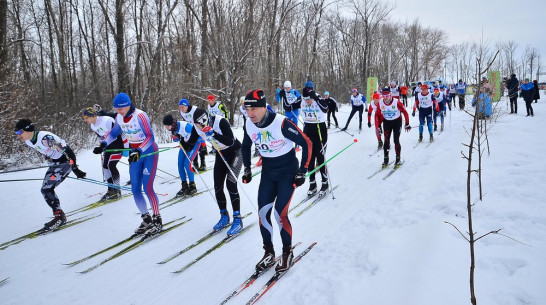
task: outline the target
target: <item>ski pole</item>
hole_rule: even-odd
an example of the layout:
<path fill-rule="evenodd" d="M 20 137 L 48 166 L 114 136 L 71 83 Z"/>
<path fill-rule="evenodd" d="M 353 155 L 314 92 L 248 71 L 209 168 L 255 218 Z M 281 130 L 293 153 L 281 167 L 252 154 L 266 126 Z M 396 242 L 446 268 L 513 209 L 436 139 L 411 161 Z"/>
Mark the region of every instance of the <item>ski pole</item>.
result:
<path fill-rule="evenodd" d="M 0 182 L 15 182 L 32 181 L 43 181 L 43 178 L 31 178 L 29 179 L 18 179 L 4 180 L 0 180 Z"/>
<path fill-rule="evenodd" d="M 106 152 L 118 152 L 131 151 L 134 149 L 130 148 L 125 148 L 121 149 L 109 149 L 103 150 Z"/>
<path fill-rule="evenodd" d="M 60 166 L 65 164 L 53 164 L 51 165 L 47 165 L 32 167 L 20 169 L 6 171 L 0 172 L 0 174 L 10 173 L 22 171 L 37 169 L 44 168 L 55 167 Z"/>
<path fill-rule="evenodd" d="M 316 168 L 310 172 L 307 173 L 305 177 L 307 178 L 312 174 L 318 170 L 340 154 L 346 150 L 351 146 L 357 142 L 359 141 L 356 139 L 354 139 L 353 142 L 348 145 L 333 156 L 320 165 Z"/>
<path fill-rule="evenodd" d="M 218 153 L 233 177 L 238 185 L 240 183 L 237 176 L 234 173 L 231 167 L 223 155 L 219 147 L 216 142 L 216 138 L 215 140 L 212 136 L 211 138 L 211 142 L 212 144 L 215 148 L 217 152 Z M 258 211 L 254 205 L 253 206 L 252 201 L 244 189 L 242 185 L 239 186 L 251 204 L 252 207 L 258 212 Z"/>
<path fill-rule="evenodd" d="M 179 176 L 176 176 L 165 171 L 158 168 L 157 167 L 157 171 L 159 171 L 171 176 L 174 178 L 179 178 Z M 125 165 L 129 166 L 129 164 L 124 162 L 120 161 L 120 163 Z M 165 177 L 162 177 L 158 175 L 157 175 L 158 177 L 163 178 Z"/>
<path fill-rule="evenodd" d="M 216 199 L 214 195 L 212 193 L 210 189 L 204 180 L 201 176 L 198 170 L 195 170 L 195 171 L 198 175 L 198 176 L 202 181 L 206 188 L 208 192 L 215 201 L 216 201 Z M 192 162 L 193 160 L 190 159 L 182 146 L 180 146 L 180 148 L 188 160 L 190 169 L 191 171 L 192 165 L 193 167 Z M 197 149 L 199 149 L 198 147 Z M 200 146 L 200 143 L 199 144 Z"/>
<path fill-rule="evenodd" d="M 323 155 L 324 157 L 326 152 L 326 151 L 322 138 L 319 121 L 317 116 L 316 114 L 316 110 L 317 109 L 313 108 L 314 114 L 315 114 L 316 124 L 318 130 L 319 138 L 321 144 Z M 333 183 L 329 183 L 330 192 L 332 193 L 332 199 L 335 199 L 335 196 L 333 192 L 332 184 Z M 325 167 L 325 171 L 327 176 L 330 181 L 331 182 L 331 178 L 328 173 L 328 171 L 326 166 L 323 167 Z M 318 101 L 317 104 L 318 106 Z"/>
<path fill-rule="evenodd" d="M 127 191 L 132 192 L 132 189 L 124 186 L 108 183 L 109 182 L 104 182 L 88 178 L 83 178 L 83 179 L 71 177 L 72 176 L 69 176 L 67 177 L 75 180 L 87 182 L 99 185 L 106 186 L 118 189 Z"/>
<path fill-rule="evenodd" d="M 177 146 L 173 147 L 171 147 L 159 150 L 158 151 L 146 154 L 140 156 L 140 158 L 143 158 L 156 154 L 169 150 L 179 147 Z"/>

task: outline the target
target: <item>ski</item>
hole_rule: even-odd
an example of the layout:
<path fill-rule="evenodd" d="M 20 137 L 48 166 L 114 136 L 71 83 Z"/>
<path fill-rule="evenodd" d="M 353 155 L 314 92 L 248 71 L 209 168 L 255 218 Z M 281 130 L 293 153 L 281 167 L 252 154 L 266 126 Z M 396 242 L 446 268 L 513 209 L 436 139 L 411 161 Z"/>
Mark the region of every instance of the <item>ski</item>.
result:
<path fill-rule="evenodd" d="M 368 177 L 367 178 L 367 179 L 371 179 L 372 178 L 376 175 L 382 171 L 386 169 L 386 166 L 385 168 L 381 167 L 380 169 L 373 173 Z M 390 165 L 394 162 L 390 162 L 390 163 L 387 164 Z"/>
<path fill-rule="evenodd" d="M 415 148 L 420 144 L 423 142 L 421 141 L 419 141 L 412 147 Z"/>
<path fill-rule="evenodd" d="M 278 280 L 285 275 L 287 271 L 288 271 L 308 253 L 317 243 L 313 242 L 310 246 L 305 249 L 304 251 L 294 258 L 292 266 L 287 270 L 282 272 L 276 272 L 266 283 L 246 304 L 247 305 L 251 305 L 256 303 L 273 285 L 275 285 Z"/>
<path fill-rule="evenodd" d="M 162 229 L 158 234 L 150 235 L 145 235 L 139 240 L 130 245 L 116 253 L 108 258 L 93 266 L 85 270 L 78 272 L 84 274 L 96 269 L 97 268 L 114 259 L 117 258 L 130 251 L 133 250 L 149 241 L 183 225 L 192 220 L 192 217 L 190 219 L 180 222 L 165 229 Z"/>
<path fill-rule="evenodd" d="M 128 194 L 121 195 L 119 198 L 107 200 L 100 200 L 83 207 L 81 207 L 75 210 L 67 212 L 65 216 L 70 216 L 83 212 L 88 211 L 92 209 L 97 208 L 104 205 L 115 202 L 124 198 L 128 197 L 132 195 L 132 193 L 128 193 Z"/>
<path fill-rule="evenodd" d="M 225 298 L 220 304 L 220 305 L 224 305 L 225 304 L 230 300 L 238 295 L 244 290 L 251 286 L 255 281 L 265 273 L 272 267 L 276 265 L 274 264 L 279 261 L 282 255 L 278 255 L 280 256 L 277 256 L 272 264 L 268 266 L 264 269 L 259 271 L 257 270 L 247 279 L 238 287 Z M 291 248 L 293 249 L 300 245 L 301 245 L 302 242 L 298 242 Z"/>
<path fill-rule="evenodd" d="M 297 217 L 301 216 L 304 213 L 315 205 L 321 200 L 323 199 L 334 190 L 338 188 L 339 186 L 340 185 L 336 185 L 332 190 L 328 190 L 328 192 L 321 196 L 319 196 L 315 199 L 308 205 L 302 210 L 295 215 Z"/>
<path fill-rule="evenodd" d="M 44 230 L 43 228 L 27 234 L 4 243 L 0 244 L 0 250 L 4 250 L 10 246 L 20 243 L 25 240 L 34 238 L 54 232 L 62 230 L 98 217 L 103 214 L 91 214 L 93 215 L 88 215 L 77 218 L 72 219 L 66 222 L 65 224 L 54 230 Z"/>
<path fill-rule="evenodd" d="M 7 278 L 0 280 L 0 285 L 2 285 L 6 282 L 8 282 L 6 281 L 10 278 L 8 276 Z"/>
<path fill-rule="evenodd" d="M 203 253 L 195 259 L 180 269 L 176 270 L 171 273 L 181 273 L 183 272 L 208 255 L 219 248 L 246 232 L 252 227 L 256 224 L 254 222 L 250 225 L 245 227 L 242 231 L 235 235 L 228 236 L 223 239 L 212 247 Z"/>
<path fill-rule="evenodd" d="M 212 231 L 201 238 L 199 240 L 188 246 L 184 249 L 178 252 L 166 259 L 160 262 L 157 263 L 160 264 L 164 264 L 183 254 L 197 246 L 214 236 L 218 234 L 228 227 L 219 230 L 213 231 Z M 243 219 L 252 214 L 253 213 L 249 213 L 245 215 L 241 218 Z"/>
<path fill-rule="evenodd" d="M 381 148 L 377 148 L 373 153 L 369 154 L 369 156 L 374 156 L 375 155 L 382 150 L 382 146 Z"/>
<path fill-rule="evenodd" d="M 405 161 L 403 160 L 397 165 L 395 165 L 393 169 L 384 177 L 383 176 L 383 180 L 387 179 L 390 176 L 401 166 L 403 165 Z"/>
<path fill-rule="evenodd" d="M 175 197 L 160 204 L 159 203 L 160 210 L 171 206 L 179 203 L 185 200 L 190 198 L 195 197 L 212 189 L 204 189 L 206 190 L 199 191 L 191 195 L 187 195 Z M 152 208 L 148 209 L 151 210 L 151 209 Z"/>
<path fill-rule="evenodd" d="M 65 263 L 62 265 L 72 266 L 76 265 L 95 257 L 103 253 L 107 252 L 128 242 L 135 239 L 143 236 L 144 235 L 140 234 L 135 233 L 123 240 L 103 249 L 88 256 L 78 260 L 69 263 Z M 164 224 L 164 226 L 167 226 L 175 222 L 182 220 L 186 216 L 184 216 L 171 221 Z"/>
<path fill-rule="evenodd" d="M 434 144 L 434 140 L 430 141 L 426 146 L 427 149 L 433 142 Z"/>
<path fill-rule="evenodd" d="M 291 212 L 298 207 L 308 201 L 315 197 L 318 193 L 318 191 L 312 195 L 308 195 L 302 200 L 294 206 L 289 209 L 289 213 Z"/>

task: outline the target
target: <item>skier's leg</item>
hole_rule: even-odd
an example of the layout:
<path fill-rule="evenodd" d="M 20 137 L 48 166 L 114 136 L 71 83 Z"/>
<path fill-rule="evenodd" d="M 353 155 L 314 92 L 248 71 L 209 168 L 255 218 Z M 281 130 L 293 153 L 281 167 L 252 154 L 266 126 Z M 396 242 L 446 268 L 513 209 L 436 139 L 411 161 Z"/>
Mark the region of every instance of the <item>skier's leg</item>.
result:
<path fill-rule="evenodd" d="M 298 169 L 298 163 L 296 158 L 291 168 L 287 167 L 286 173 L 277 184 L 277 190 L 276 188 L 277 197 L 275 203 L 275 214 L 280 230 L 283 247 L 290 247 L 292 244 L 292 227 L 288 215 L 289 205 L 295 190 L 294 183 L 294 177 Z"/>

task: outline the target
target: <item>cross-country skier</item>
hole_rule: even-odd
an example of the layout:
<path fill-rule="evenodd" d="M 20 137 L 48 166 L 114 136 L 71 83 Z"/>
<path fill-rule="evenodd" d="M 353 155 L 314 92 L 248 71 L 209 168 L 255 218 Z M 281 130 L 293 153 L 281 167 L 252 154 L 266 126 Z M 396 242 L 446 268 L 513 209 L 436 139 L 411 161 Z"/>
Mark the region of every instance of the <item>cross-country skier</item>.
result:
<path fill-rule="evenodd" d="M 208 110 L 208 114 L 211 115 L 217 115 L 225 118 L 229 120 L 229 112 L 225 105 L 220 102 L 217 102 L 215 96 L 211 94 L 207 96 Z"/>
<path fill-rule="evenodd" d="M 373 100 L 370 104 L 368 111 L 368 126 L 370 129 L 372 125 L 371 122 L 371 117 L 373 112 L 376 111 L 375 114 L 377 114 L 377 107 L 379 106 L 380 98 L 381 100 L 381 96 L 380 94 L 376 92 L 373 96 Z M 381 126 L 376 125 L 375 131 L 378 142 L 378 150 L 382 148 L 383 147 L 383 143 L 381 138 L 382 130 Z"/>
<path fill-rule="evenodd" d="M 233 212 L 233 223 L 227 233 L 229 235 L 234 235 L 240 232 L 243 228 L 243 224 L 240 212 L 240 197 L 237 186 L 237 178 L 240 172 L 242 165 L 241 144 L 234 134 L 228 121 L 223 117 L 216 115 L 209 115 L 203 114 L 200 116 L 196 116 L 194 122 L 198 133 L 203 139 L 212 143 L 215 150 L 220 150 L 215 155 L 215 161 L 213 173 L 214 177 L 214 186 L 217 202 L 220 212 L 220 220 L 213 226 L 213 230 L 217 231 L 227 227 L 230 223 L 230 218 L 227 209 L 227 202 L 224 190 L 224 181 L 228 191 Z"/>
<path fill-rule="evenodd" d="M 313 88 L 305 87 L 303 90 L 302 112 L 304 124 L 303 132 L 312 141 L 312 151 L 310 163 L 307 170 L 312 171 L 315 167 L 324 163 L 327 143 L 326 114 L 329 108 L 327 101 L 321 98 L 314 92 Z M 329 181 L 326 166 L 324 166 L 320 169 L 322 185 L 319 191 L 319 196 L 323 196 L 328 192 L 329 186 Z M 313 196 L 317 191 L 317 185 L 315 179 L 315 173 L 312 173 L 309 178 L 310 187 L 307 193 L 308 196 Z"/>
<path fill-rule="evenodd" d="M 448 106 L 451 111 L 451 103 L 453 103 L 453 108 L 456 108 L 455 99 L 455 98 L 457 95 L 457 91 L 454 86 L 454 84 L 451 84 L 449 90 L 448 88 L 447 94 L 449 95 Z"/>
<path fill-rule="evenodd" d="M 168 114 L 163 117 L 163 124 L 167 130 L 171 132 L 171 136 L 174 142 L 179 142 L 180 148 L 178 156 L 178 170 L 181 181 L 181 190 L 176 195 L 176 197 L 187 196 L 191 196 L 197 192 L 194 175 L 194 171 L 192 167 L 192 161 L 197 155 L 203 141 L 200 141 L 200 137 L 192 124 L 185 121 L 175 121 L 172 115 Z"/>
<path fill-rule="evenodd" d="M 397 85 L 395 81 L 391 81 L 389 85 L 390 90 L 391 94 L 390 92 L 392 98 L 397 100 L 400 99 L 400 89 Z"/>
<path fill-rule="evenodd" d="M 433 93 L 434 97 L 438 104 L 439 111 L 434 111 L 433 117 L 434 119 L 434 131 L 437 131 L 437 118 L 440 117 L 441 125 L 441 129 L 439 130 L 443 131 L 444 129 L 444 121 L 446 104 L 448 99 L 446 95 L 445 96 L 445 91 L 443 91 L 439 88 L 434 88 Z"/>
<path fill-rule="evenodd" d="M 401 88 L 400 86 L 400 95 L 402 99 L 404 106 L 407 107 L 408 105 L 407 100 L 408 88 L 405 84 L 402 84 Z"/>
<path fill-rule="evenodd" d="M 153 188 L 153 183 L 156 175 L 158 158 L 158 153 L 141 158 L 141 155 L 157 152 L 158 148 L 155 142 L 151 124 L 149 119 L 146 113 L 132 105 L 130 98 L 126 93 L 118 93 L 113 100 L 113 106 L 118 114 L 115 120 L 115 124 L 107 138 L 99 146 L 94 149 L 93 153 L 102 153 L 107 146 L 116 140 L 116 138 L 123 132 L 128 140 L 131 151 L 129 157 L 129 171 L 133 196 L 137 207 L 141 214 L 142 222 L 139 227 L 135 230 L 135 233 L 148 235 L 160 232 L 162 228 L 162 219 L 159 211 L 158 202 L 158 198 Z M 142 194 L 143 187 L 153 211 L 153 217 L 148 213 L 146 200 Z"/>
<path fill-rule="evenodd" d="M 122 152 L 108 152 L 106 151 L 101 154 L 102 162 L 102 169 L 104 178 L 111 186 L 108 187 L 108 190 L 101 200 L 114 200 L 121 197 L 121 190 L 119 189 L 120 181 L 120 175 L 116 165 L 122 157 Z M 112 117 L 105 115 L 100 115 L 94 107 L 87 107 L 81 111 L 84 122 L 88 124 L 97 135 L 101 141 L 107 137 L 115 123 L 114 119 Z M 127 140 L 123 134 L 121 134 L 116 139 L 116 140 L 106 147 L 106 150 L 112 149 L 116 149 L 120 150 L 126 148 Z M 118 188 L 112 186 L 116 184 Z"/>
<path fill-rule="evenodd" d="M 205 111 L 204 109 L 194 106 L 190 105 L 189 101 L 184 98 L 179 101 L 179 110 L 183 120 L 192 124 L 194 123 L 195 111 L 198 109 Z M 206 143 L 202 143 L 202 145 L 199 150 L 199 158 L 201 163 L 200 167 L 198 163 L 198 158 L 196 158 L 192 161 L 195 169 L 201 172 L 206 170 L 205 155 L 207 154 Z"/>
<path fill-rule="evenodd" d="M 415 116 L 416 107 L 419 111 L 419 118 L 420 122 L 419 129 L 419 142 L 422 142 L 423 136 L 423 128 L 426 117 L 429 132 L 430 136 L 430 142 L 434 142 L 432 122 L 433 106 L 439 112 L 439 107 L 434 95 L 429 93 L 427 84 L 423 84 L 421 87 L 421 92 L 415 96 L 415 103 L 413 109 L 412 116 Z"/>
<path fill-rule="evenodd" d="M 368 112 L 367 106 L 366 99 L 363 95 L 358 92 L 357 88 L 353 88 L 352 90 L 352 94 L 350 98 L 352 109 L 346 124 L 344 128 L 340 129 L 343 131 L 347 130 L 350 121 L 356 112 L 358 111 L 359 115 L 359 130 L 363 129 L 362 128 L 362 113 L 364 109 Z"/>
<path fill-rule="evenodd" d="M 395 168 L 400 165 L 401 147 L 399 139 L 400 137 L 402 126 L 402 113 L 404 116 L 406 133 L 410 131 L 411 127 L 409 123 L 409 116 L 402 102 L 398 99 L 393 99 L 390 94 L 390 87 L 385 87 L 382 92 L 382 97 L 376 110 L 375 121 L 376 127 L 379 126 L 383 123 L 383 130 L 385 139 L 385 143 L 383 147 L 384 151 L 384 161 L 382 165 L 383 168 L 387 167 L 389 162 L 390 137 L 392 132 L 395 146 L 396 159 L 394 166 Z"/>
<path fill-rule="evenodd" d="M 456 91 L 457 91 L 459 103 L 459 108 L 460 110 L 464 110 L 465 104 L 465 97 L 467 85 L 466 83 L 461 80 L 463 79 L 459 79 L 459 81 L 455 86 Z"/>
<path fill-rule="evenodd" d="M 291 82 L 287 80 L 284 83 L 284 90 L 280 90 L 278 94 L 278 99 L 282 102 L 283 108 L 285 111 L 285 116 L 293 122 L 297 126 L 298 124 L 299 110 L 301 107 L 301 93 L 297 90 L 292 88 Z"/>
<path fill-rule="evenodd" d="M 76 155 L 67 143 L 56 135 L 50 132 L 44 131 L 36 131 L 34 125 L 30 119 L 20 119 L 15 125 L 14 131 L 20 140 L 43 155 L 49 163 L 49 167 L 44 177 L 41 189 L 42 196 L 53 211 L 54 218 L 50 221 L 44 224 L 43 230 L 55 230 L 66 223 L 66 217 L 60 205 L 60 201 L 54 190 L 59 184 L 65 180 L 72 170 L 79 180 L 85 178 L 86 174 L 78 168 L 76 161 Z"/>
<path fill-rule="evenodd" d="M 258 202 L 260 221 L 260 230 L 263 241 L 264 255 L 255 267 L 258 271 L 274 264 L 275 260 L 275 253 L 272 241 L 273 229 L 271 221 L 271 214 L 273 210 L 279 226 L 283 247 L 283 253 L 281 259 L 276 267 L 276 271 L 285 271 L 293 264 L 292 241 L 292 227 L 288 217 L 289 204 L 295 188 L 302 185 L 305 181 L 305 174 L 311 158 L 312 146 L 310 139 L 291 121 L 279 114 L 271 113 L 266 110 L 266 98 L 262 89 L 249 91 L 245 99 L 245 104 L 249 118 L 245 125 L 245 132 L 242 147 L 243 163 L 245 167 L 242 179 L 243 183 L 249 183 L 252 179 L 250 150 L 253 143 L 259 149 L 263 159 L 263 166 L 258 194 Z M 299 168 L 294 147 L 294 143 L 302 147 L 302 158 Z"/>
<path fill-rule="evenodd" d="M 328 122 L 327 127 L 330 128 L 330 117 L 332 116 L 334 120 L 336 128 L 337 127 L 339 127 L 335 112 L 339 111 L 339 105 L 337 101 L 332 97 L 330 95 L 328 91 L 324 91 L 324 100 L 328 103 L 327 122 Z"/>

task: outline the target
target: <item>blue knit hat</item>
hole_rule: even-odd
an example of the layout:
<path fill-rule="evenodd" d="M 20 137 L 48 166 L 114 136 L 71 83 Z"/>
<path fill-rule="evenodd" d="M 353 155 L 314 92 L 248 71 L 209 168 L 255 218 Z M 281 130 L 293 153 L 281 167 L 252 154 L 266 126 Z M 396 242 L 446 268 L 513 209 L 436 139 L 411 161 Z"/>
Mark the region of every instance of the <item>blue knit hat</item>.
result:
<path fill-rule="evenodd" d="M 312 81 L 306 81 L 305 85 L 303 86 L 309 88 L 314 88 L 314 85 Z"/>
<path fill-rule="evenodd" d="M 184 98 L 179 101 L 179 106 L 187 106 L 189 107 L 190 105 L 188 100 Z"/>
<path fill-rule="evenodd" d="M 117 94 L 113 101 L 113 107 L 116 108 L 121 108 L 129 106 L 133 105 L 132 104 L 130 98 L 126 93 L 125 93 L 122 92 Z"/>

